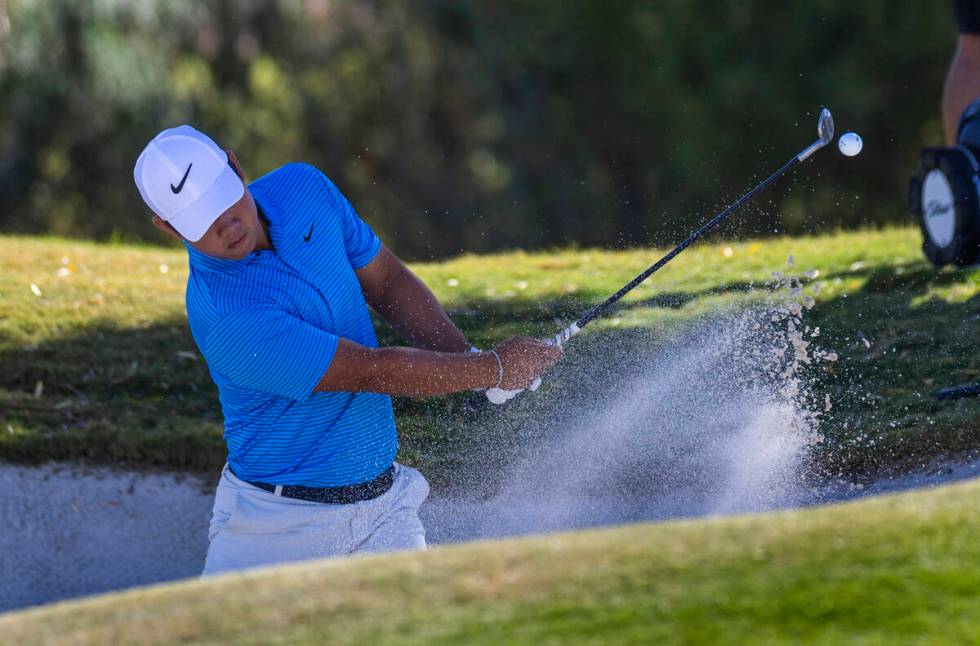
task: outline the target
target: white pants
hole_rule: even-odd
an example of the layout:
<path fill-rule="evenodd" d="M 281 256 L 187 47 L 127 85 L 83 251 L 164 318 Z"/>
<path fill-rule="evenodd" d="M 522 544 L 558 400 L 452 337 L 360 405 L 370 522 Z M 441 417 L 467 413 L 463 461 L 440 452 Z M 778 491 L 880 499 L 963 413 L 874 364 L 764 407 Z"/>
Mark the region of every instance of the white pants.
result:
<path fill-rule="evenodd" d="M 244 482 L 231 473 L 226 464 L 217 488 L 209 533 L 210 544 L 205 563 L 203 575 L 294 561 L 362 553 L 417 549 L 426 549 L 425 532 L 417 513 L 429 492 L 428 482 L 416 469 L 395 463 L 395 481 L 387 493 L 373 499 L 350 504 L 323 504 L 278 496 Z"/>

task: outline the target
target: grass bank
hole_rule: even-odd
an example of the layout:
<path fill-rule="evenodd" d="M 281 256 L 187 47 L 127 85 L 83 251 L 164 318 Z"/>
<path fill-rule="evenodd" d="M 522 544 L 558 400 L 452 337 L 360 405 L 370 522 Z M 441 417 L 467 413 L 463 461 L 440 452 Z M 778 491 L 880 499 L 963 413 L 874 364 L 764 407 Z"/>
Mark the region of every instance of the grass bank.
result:
<path fill-rule="evenodd" d="M 327 561 L 153 587 L 39 608 L 0 617 L 0 635 L 14 643 L 116 644 L 185 643 L 461 643 L 472 644 L 629 643 L 791 643 L 796 644 L 969 643 L 980 633 L 980 512 L 976 504 L 980 482 L 976 482 L 823 508 L 761 516 L 623 527 L 590 532 L 461 545 L 417 553 Z"/>
<path fill-rule="evenodd" d="M 215 469 L 225 459 L 216 392 L 186 327 L 182 296 L 188 268 L 183 250 L 98 244 L 48 238 L 0 237 L 0 459 L 31 462 L 65 458 L 189 469 Z M 918 231 L 909 228 L 695 246 L 625 299 L 620 308 L 588 330 L 586 336 L 648 334 L 655 338 L 696 318 L 743 302 L 753 286 L 764 282 L 793 255 L 797 271 L 816 268 L 821 275 L 805 289 L 812 294 L 818 282 L 817 306 L 806 316 L 808 324 L 821 326 L 823 345 L 836 351 L 842 359 L 817 377 L 817 389 L 831 395 L 836 407 L 823 420 L 825 463 L 832 471 L 854 473 L 980 447 L 980 407 L 975 399 L 938 404 L 931 393 L 941 386 L 980 380 L 980 269 L 936 271 L 920 257 Z M 413 264 L 473 342 L 487 346 L 514 333 L 548 336 L 612 292 L 660 255 L 662 250 L 603 251 L 591 249 L 460 257 L 446 262 Z M 474 421 L 464 396 L 396 403 L 402 435 L 402 459 L 422 467 L 438 481 L 440 473 L 451 472 Z M 539 397 L 552 396 L 562 388 L 562 370 L 556 371 Z M 568 349 L 569 365 L 593 360 L 576 354 L 579 340 Z M 378 328 L 385 341 L 395 341 L 387 329 Z"/>

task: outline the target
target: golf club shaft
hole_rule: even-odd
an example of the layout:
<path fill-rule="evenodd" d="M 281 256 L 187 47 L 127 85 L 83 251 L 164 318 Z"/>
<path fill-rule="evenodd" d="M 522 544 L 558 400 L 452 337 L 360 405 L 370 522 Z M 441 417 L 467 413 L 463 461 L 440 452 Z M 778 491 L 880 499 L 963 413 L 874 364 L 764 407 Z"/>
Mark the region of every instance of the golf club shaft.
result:
<path fill-rule="evenodd" d="M 554 342 L 559 345 L 563 344 L 606 310 L 689 246 L 726 219 L 756 195 L 828 142 L 822 140 L 818 140 L 787 162 L 780 168 L 715 216 L 667 254 L 636 277 L 607 299 L 584 313 L 579 319 L 556 335 Z"/>

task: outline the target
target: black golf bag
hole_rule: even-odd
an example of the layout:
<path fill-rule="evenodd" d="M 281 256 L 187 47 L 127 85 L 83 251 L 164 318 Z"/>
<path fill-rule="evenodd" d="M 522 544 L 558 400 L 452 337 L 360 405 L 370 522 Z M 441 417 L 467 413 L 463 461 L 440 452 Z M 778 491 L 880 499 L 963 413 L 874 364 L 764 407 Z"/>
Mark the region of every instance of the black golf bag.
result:
<path fill-rule="evenodd" d="M 924 239 L 923 252 L 937 267 L 950 263 L 960 266 L 975 264 L 980 256 L 980 98 L 967 106 L 960 118 L 957 131 L 957 145 L 953 147 L 927 147 L 921 151 L 919 168 L 909 182 L 909 208 L 921 227 Z"/>

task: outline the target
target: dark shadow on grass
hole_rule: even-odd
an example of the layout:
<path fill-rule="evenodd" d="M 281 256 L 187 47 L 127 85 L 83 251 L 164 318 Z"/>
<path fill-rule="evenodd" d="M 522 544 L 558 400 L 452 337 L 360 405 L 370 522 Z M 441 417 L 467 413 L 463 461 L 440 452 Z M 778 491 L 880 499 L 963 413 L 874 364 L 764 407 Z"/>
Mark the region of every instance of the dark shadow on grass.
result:
<path fill-rule="evenodd" d="M 980 408 L 974 400 L 939 402 L 932 395 L 942 386 L 976 380 L 980 375 L 980 295 L 955 303 L 930 292 L 962 282 L 970 270 L 936 269 L 922 261 L 847 273 L 841 276 L 865 278 L 862 289 L 819 303 L 807 318 L 824 331 L 824 344 L 836 350 L 842 359 L 826 371 L 817 374 L 816 388 L 830 395 L 835 407 L 824 418 L 822 428 L 829 441 L 817 450 L 828 473 L 854 474 L 923 468 L 938 456 L 962 454 L 980 448 Z"/>
<path fill-rule="evenodd" d="M 32 348 L 6 348 L 0 351 L 0 459 L 33 462 L 51 459 L 73 459 L 191 469 L 217 469 L 225 458 L 217 391 L 181 317 L 132 330 L 100 324 Z M 837 350 L 842 360 L 816 376 L 818 389 L 831 395 L 835 407 L 823 422 L 828 441 L 821 449 L 824 462 L 843 473 L 868 472 L 895 462 L 980 447 L 980 410 L 972 399 L 940 404 L 931 399 L 932 391 L 944 385 L 980 380 L 980 298 L 951 303 L 927 296 L 930 290 L 963 280 L 963 272 L 933 270 L 922 262 L 899 266 L 852 271 L 821 278 L 868 277 L 864 288 L 853 294 L 819 301 L 806 323 L 823 327 L 822 346 Z M 502 408 L 472 406 L 481 396 L 466 394 L 422 400 L 396 399 L 404 459 L 420 466 L 438 483 L 488 477 L 523 451 L 518 421 L 559 412 L 554 399 L 573 389 L 585 394 L 615 387 L 617 370 L 649 360 L 670 338 L 670 329 L 592 329 L 574 342 L 565 361 L 547 378 L 543 390 Z M 549 336 L 597 302 L 564 295 L 547 301 L 479 299 L 453 303 L 451 314 L 470 339 L 486 348 L 512 332 Z M 751 286 L 741 281 L 697 292 L 661 294 L 623 307 L 675 308 L 707 295 L 747 292 Z M 389 331 L 381 329 L 384 342 L 397 342 Z M 44 383 L 39 399 L 33 396 L 37 382 Z"/>
<path fill-rule="evenodd" d="M 225 459 L 216 390 L 191 338 L 185 322 L 175 319 L 136 329 L 122 329 L 103 324 L 30 348 L 7 348 L 0 352 L 0 424 L 0 459 L 31 463 L 51 459 L 82 459 L 102 463 L 125 463 L 194 469 L 212 467 Z"/>
<path fill-rule="evenodd" d="M 920 261 L 893 266 L 857 269 L 829 275 L 820 279 L 861 278 L 866 281 L 859 291 L 821 298 L 816 308 L 806 314 L 805 323 L 824 330 L 816 344 L 839 353 L 840 362 L 811 367 L 808 372 L 819 403 L 829 394 L 834 407 L 822 417 L 821 428 L 827 441 L 814 449 L 815 477 L 860 476 L 892 469 L 912 469 L 926 465 L 938 455 L 956 455 L 980 448 L 980 407 L 974 399 L 938 403 L 931 394 L 944 385 L 977 381 L 980 369 L 980 296 L 949 302 L 931 292 L 964 281 L 965 270 L 937 270 Z M 663 329 L 594 329 L 573 342 L 560 368 L 545 382 L 551 387 L 511 405 L 511 413 L 492 409 L 482 423 L 456 429 L 459 434 L 469 434 L 478 439 L 451 458 L 481 462 L 491 468 L 455 468 L 454 475 L 495 473 L 507 461 L 508 447 L 481 434 L 481 427 L 500 429 L 507 414 L 519 419 L 553 414 L 546 400 L 569 388 L 601 390 L 616 387 L 616 367 L 627 361 L 642 362 L 658 355 L 658 344 L 670 342 Z M 749 290 L 745 283 L 735 283 L 698 293 L 696 297 Z M 660 307 L 676 295 L 667 294 L 628 307 Z M 578 345 L 586 343 L 603 351 L 591 350 L 574 359 Z M 524 444 L 515 437 L 509 451 L 520 453 Z M 537 324 L 552 323 L 545 317 L 522 319 Z M 484 312 L 491 304 L 476 304 L 474 308 Z M 411 402 L 402 409 L 408 414 L 413 411 Z"/>
<path fill-rule="evenodd" d="M 459 299 L 450 303 L 447 307 L 451 317 L 465 327 L 467 322 L 478 323 L 484 330 L 495 324 L 511 324 L 515 322 L 528 324 L 549 323 L 563 326 L 573 321 L 588 310 L 601 302 L 612 294 L 589 296 L 579 294 L 563 296 L 546 300 L 515 296 L 509 298 Z M 605 314 L 610 316 L 629 310 L 646 308 L 679 309 L 690 303 L 706 296 L 747 292 L 753 288 L 753 283 L 738 281 L 711 288 L 687 292 L 662 292 L 644 299 L 619 301 L 610 306 Z"/>

